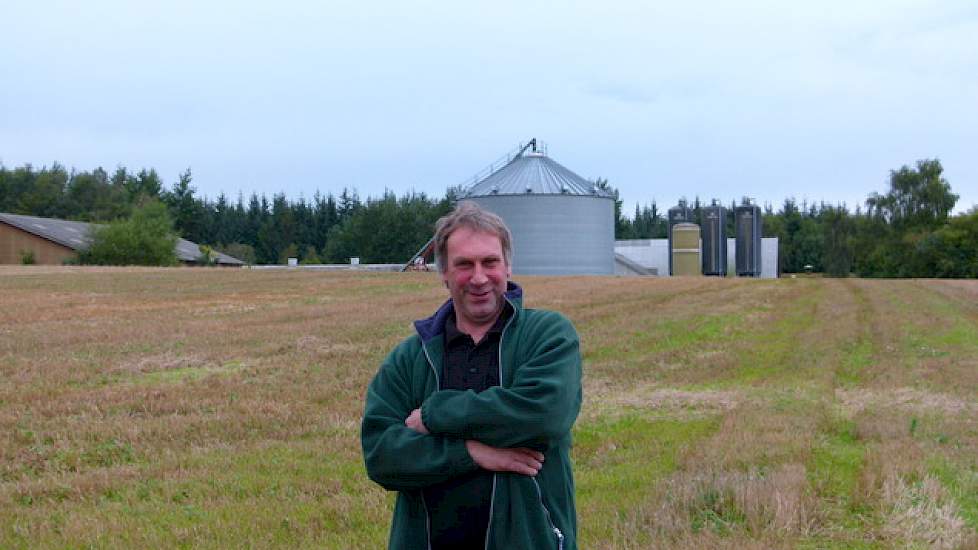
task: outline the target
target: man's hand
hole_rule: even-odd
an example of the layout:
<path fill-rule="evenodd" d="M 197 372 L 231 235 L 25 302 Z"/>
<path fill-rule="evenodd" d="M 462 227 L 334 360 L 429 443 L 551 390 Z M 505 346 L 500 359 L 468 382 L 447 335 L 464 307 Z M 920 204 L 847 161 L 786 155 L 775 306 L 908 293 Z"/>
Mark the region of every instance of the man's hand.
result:
<path fill-rule="evenodd" d="M 531 476 L 535 476 L 542 467 L 544 455 L 537 451 L 525 448 L 498 448 L 489 446 L 474 440 L 466 440 L 466 447 L 473 460 L 483 469 L 496 472 L 511 472 Z"/>
<path fill-rule="evenodd" d="M 409 428 L 421 434 L 429 434 L 429 432 L 422 420 L 421 409 L 419 408 L 413 410 L 409 416 L 405 420 L 405 425 Z"/>

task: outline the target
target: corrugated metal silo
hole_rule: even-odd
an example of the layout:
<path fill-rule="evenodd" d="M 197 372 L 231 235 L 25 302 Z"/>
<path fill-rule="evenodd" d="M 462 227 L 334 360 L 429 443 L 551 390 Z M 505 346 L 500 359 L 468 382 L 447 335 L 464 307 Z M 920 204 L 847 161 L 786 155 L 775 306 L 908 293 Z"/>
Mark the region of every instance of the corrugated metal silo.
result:
<path fill-rule="evenodd" d="M 581 177 L 537 150 L 533 140 L 533 151 L 522 150 L 515 158 L 471 187 L 462 198 L 476 203 L 502 217 L 513 234 L 513 274 L 614 274 L 614 196 Z"/>
<path fill-rule="evenodd" d="M 726 213 L 726 208 L 715 203 L 703 208 L 702 243 L 702 271 L 704 275 L 713 276 L 725 276 L 727 271 Z"/>
<path fill-rule="evenodd" d="M 700 226 L 690 223 L 680 223 L 673 226 L 673 235 L 672 246 L 670 250 L 670 256 L 672 260 L 673 276 L 696 276 L 701 275 L 700 242 Z"/>
<path fill-rule="evenodd" d="M 762 258 L 761 253 L 762 219 L 760 207 L 753 205 L 745 204 L 735 208 L 736 248 L 736 271 L 738 276 L 757 277 L 761 275 Z"/>
<path fill-rule="evenodd" d="M 690 223 L 692 220 L 692 213 L 686 204 L 685 200 L 681 200 L 677 206 L 669 209 L 667 213 L 667 237 L 669 245 L 669 274 L 673 276 L 674 272 L 672 250 L 673 248 L 673 228 L 676 224 L 685 223 Z"/>

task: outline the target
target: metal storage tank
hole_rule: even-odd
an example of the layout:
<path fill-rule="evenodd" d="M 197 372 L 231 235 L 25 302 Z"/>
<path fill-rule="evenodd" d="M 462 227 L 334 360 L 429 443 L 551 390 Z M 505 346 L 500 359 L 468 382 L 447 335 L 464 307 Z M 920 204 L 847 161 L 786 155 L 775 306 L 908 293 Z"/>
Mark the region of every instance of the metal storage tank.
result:
<path fill-rule="evenodd" d="M 711 206 L 703 207 L 702 244 L 702 274 L 710 276 L 725 276 L 727 271 L 726 213 L 726 209 L 715 202 Z"/>
<path fill-rule="evenodd" d="M 513 274 L 614 274 L 614 196 L 561 165 L 536 148 L 536 140 L 531 140 L 513 159 L 468 189 L 461 199 L 470 200 L 500 216 L 507 224 L 513 234 Z"/>
<path fill-rule="evenodd" d="M 761 251 L 762 220 L 760 207 L 754 205 L 745 204 L 735 208 L 736 248 L 736 271 L 738 276 L 753 277 L 759 277 L 761 273 L 762 262 Z"/>
<path fill-rule="evenodd" d="M 672 246 L 670 250 L 670 256 L 672 260 L 673 276 L 696 276 L 701 275 L 700 244 L 700 226 L 690 223 L 678 223 L 672 229 L 673 235 Z"/>
<path fill-rule="evenodd" d="M 667 237 L 669 245 L 669 274 L 674 275 L 673 262 L 673 256 L 671 252 L 673 239 L 673 228 L 676 224 L 692 222 L 692 213 L 686 204 L 685 200 L 681 200 L 677 206 L 669 209 L 667 213 Z"/>

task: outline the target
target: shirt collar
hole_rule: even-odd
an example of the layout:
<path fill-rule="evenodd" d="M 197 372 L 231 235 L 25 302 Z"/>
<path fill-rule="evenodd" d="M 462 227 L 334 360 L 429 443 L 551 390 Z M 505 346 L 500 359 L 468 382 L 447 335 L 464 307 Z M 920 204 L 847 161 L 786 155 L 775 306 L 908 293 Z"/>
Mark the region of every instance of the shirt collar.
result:
<path fill-rule="evenodd" d="M 454 343 L 457 339 L 464 337 L 468 337 L 469 335 L 459 330 L 456 323 L 456 318 L 454 310 L 445 322 L 445 343 L 448 344 Z M 500 334 L 505 326 L 506 322 L 512 314 L 512 306 L 506 301 L 504 301 L 503 309 L 492 326 L 485 335 L 496 334 Z"/>

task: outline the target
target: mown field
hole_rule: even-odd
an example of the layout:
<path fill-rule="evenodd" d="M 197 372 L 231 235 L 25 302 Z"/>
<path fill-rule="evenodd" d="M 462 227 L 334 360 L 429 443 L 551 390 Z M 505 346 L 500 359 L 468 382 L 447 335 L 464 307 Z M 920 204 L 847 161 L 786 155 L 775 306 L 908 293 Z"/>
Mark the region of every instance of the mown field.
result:
<path fill-rule="evenodd" d="M 529 306 L 561 310 L 579 327 L 585 360 L 585 405 L 574 432 L 581 548 L 969 548 L 978 542 L 978 281 L 632 279 L 604 277 L 522 277 Z M 393 497 L 365 477 L 358 436 L 365 387 L 388 350 L 411 331 L 410 320 L 428 315 L 446 296 L 436 276 L 427 274 L 366 274 L 200 269 L 113 269 L 18 267 L 0 267 L 0 548 L 314 547 L 375 549 L 385 547 Z"/>

